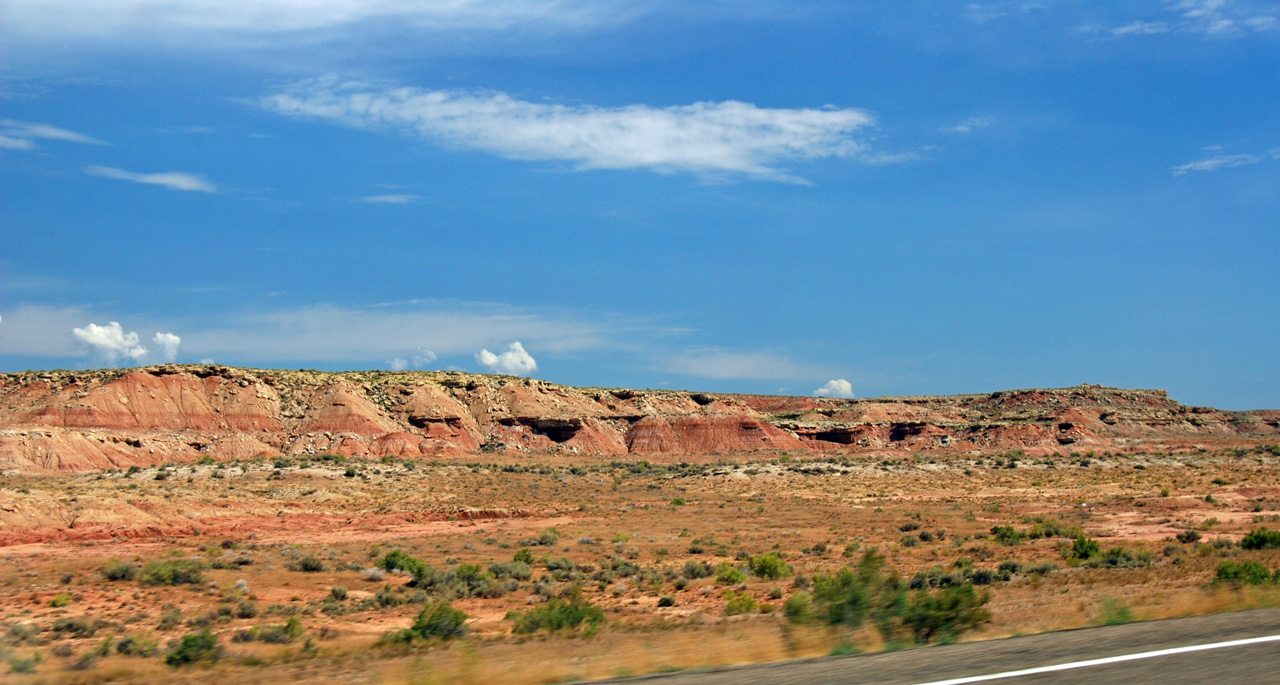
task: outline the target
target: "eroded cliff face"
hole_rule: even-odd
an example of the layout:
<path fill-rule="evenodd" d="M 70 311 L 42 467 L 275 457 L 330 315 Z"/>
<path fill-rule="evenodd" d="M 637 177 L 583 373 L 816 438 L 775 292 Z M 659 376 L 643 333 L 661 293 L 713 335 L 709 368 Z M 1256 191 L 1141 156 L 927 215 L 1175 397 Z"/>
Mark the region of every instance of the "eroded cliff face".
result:
<path fill-rule="evenodd" d="M 209 457 L 219 461 L 282 455 L 301 456 L 329 452 L 372 457 L 439 458 L 478 452 L 567 452 L 585 455 L 678 455 L 813 450 L 838 452 L 1024 450 L 1032 454 L 1062 451 L 1192 448 L 1198 445 L 1245 445 L 1280 441 L 1280 411 L 1230 412 L 1180 405 L 1163 392 L 1084 386 L 1053 390 L 1026 390 L 977 395 L 852 400 L 564 387 L 531 379 L 443 372 L 321 372 L 242 369 L 222 366 L 170 365 L 127 370 L 0 374 L 0 471 L 80 471 L 187 462 Z"/>

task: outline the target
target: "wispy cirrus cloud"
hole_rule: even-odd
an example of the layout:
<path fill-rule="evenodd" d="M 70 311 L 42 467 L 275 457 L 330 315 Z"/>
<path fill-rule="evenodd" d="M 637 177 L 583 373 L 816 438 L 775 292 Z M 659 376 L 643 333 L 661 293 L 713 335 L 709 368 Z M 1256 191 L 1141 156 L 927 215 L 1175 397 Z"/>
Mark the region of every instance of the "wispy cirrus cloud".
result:
<path fill-rule="evenodd" d="M 39 147 L 36 140 L 48 140 L 86 144 L 103 145 L 108 144 L 91 136 L 45 123 L 31 122 L 3 119 L 0 123 L 0 149 L 21 150 L 33 150 Z"/>
<path fill-rule="evenodd" d="M 720 380 L 742 379 L 759 380 L 790 380 L 820 378 L 827 374 L 828 370 L 821 367 L 797 362 L 785 356 L 764 352 L 741 352 L 715 348 L 703 348 L 684 351 L 667 359 L 664 368 L 670 372 Z"/>
<path fill-rule="evenodd" d="M 407 204 L 415 202 L 421 197 L 414 194 L 381 194 L 379 195 L 363 196 L 358 199 L 362 202 L 376 204 Z"/>
<path fill-rule="evenodd" d="M 130 181 L 142 184 L 162 186 L 171 190 L 201 192 L 213 194 L 218 192 L 217 186 L 201 175 L 181 172 L 137 173 L 111 167 L 99 166 L 89 166 L 84 168 L 84 172 L 90 175 L 113 179 Z"/>
<path fill-rule="evenodd" d="M 1226 0 L 1166 0 L 1161 4 L 1159 13 L 1136 19 L 1114 26 L 1092 24 L 1082 27 L 1083 31 L 1116 38 L 1173 33 L 1196 34 L 1213 38 L 1230 38 L 1280 29 L 1280 8 L 1273 3 L 1246 0 L 1234 2 Z"/>
<path fill-rule="evenodd" d="M 1280 160 L 1280 148 L 1261 154 L 1242 153 L 1236 154 L 1215 154 L 1174 167 L 1172 172 L 1176 176 L 1183 176 L 1193 172 L 1211 172 L 1226 169 L 1256 164 L 1268 160 Z"/>
<path fill-rule="evenodd" d="M 416 28 L 501 30 L 558 27 L 572 29 L 620 23 L 650 12 L 661 3 L 614 0 L 308 0 L 169 0 L 160 4 L 150 0 L 6 0 L 6 33 L 37 39 L 94 38 L 131 38 L 143 41 L 163 40 L 176 34 L 213 36 L 232 33 L 280 36 L 291 33 L 324 31 L 383 22 Z"/>
<path fill-rule="evenodd" d="M 871 152 L 852 135 L 875 122 L 871 115 L 861 110 L 832 108 L 772 109 L 735 101 L 707 102 L 665 107 L 638 105 L 615 107 L 545 104 L 517 99 L 503 92 L 470 90 L 434 90 L 340 81 L 330 78 L 303 82 L 258 101 L 263 108 L 285 115 L 412 134 L 434 142 L 480 150 L 511 159 L 567 162 L 579 169 L 644 169 L 660 172 L 687 172 L 707 176 L 731 176 L 790 181 L 801 181 L 781 168 L 788 162 L 826 158 L 847 158 L 875 164 L 902 160 Z"/>
<path fill-rule="evenodd" d="M 940 130 L 944 132 L 953 133 L 968 133 L 991 126 L 992 122 L 991 118 L 987 116 L 973 116 L 965 119 L 952 126 L 944 127 Z"/>

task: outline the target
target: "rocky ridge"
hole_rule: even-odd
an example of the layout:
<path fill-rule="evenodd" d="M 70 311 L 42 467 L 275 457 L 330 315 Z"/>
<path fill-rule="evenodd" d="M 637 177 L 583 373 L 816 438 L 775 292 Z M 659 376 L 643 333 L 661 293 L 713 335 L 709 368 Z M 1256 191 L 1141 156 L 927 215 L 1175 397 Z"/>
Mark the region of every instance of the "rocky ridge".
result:
<path fill-rule="evenodd" d="M 214 365 L 167 365 L 125 370 L 35 371 L 0 375 L 0 470 L 11 472 L 82 471 L 198 461 L 313 455 L 325 452 L 374 457 L 445 458 L 480 452 L 531 453 L 564 452 L 586 455 L 678 455 L 818 450 L 840 453 L 955 452 L 1021 449 L 1030 454 L 1093 450 L 1186 449 L 1204 445 L 1242 445 L 1280 442 L 1280 411 L 1237 412 L 1185 406 L 1157 390 L 1130 390 L 1091 386 L 932 397 L 845 399 L 568 387 L 532 379 L 447 372 L 327 372 L 247 369 Z"/>

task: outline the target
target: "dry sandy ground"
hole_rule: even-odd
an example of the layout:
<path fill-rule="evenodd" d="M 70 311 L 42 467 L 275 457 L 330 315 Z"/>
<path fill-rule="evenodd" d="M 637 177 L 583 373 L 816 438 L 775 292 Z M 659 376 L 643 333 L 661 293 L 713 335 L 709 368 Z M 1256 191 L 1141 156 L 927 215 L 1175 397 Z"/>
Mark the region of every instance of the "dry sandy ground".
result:
<path fill-rule="evenodd" d="M 1276 569 L 1280 552 L 1241 550 L 1235 541 L 1258 526 L 1280 527 L 1280 477 L 1274 455 L 1263 450 L 1164 454 L 1025 457 L 1011 469 L 1006 455 L 794 461 L 783 455 L 708 456 L 691 465 L 673 459 L 585 464 L 560 456 L 470 457 L 448 462 L 250 463 L 178 467 L 157 481 L 157 469 L 84 475 L 0 477 L 0 586 L 0 672 L 13 682 L 206 681 L 231 677 L 243 682 L 549 682 L 826 654 L 838 647 L 871 650 L 886 647 L 877 631 L 788 623 L 780 608 L 813 577 L 855 562 L 866 549 L 875 548 L 905 577 L 966 558 L 978 569 L 995 570 L 1004 561 L 1056 566 L 1044 573 L 1018 573 L 989 585 L 991 620 L 966 641 L 1081 626 L 1109 619 L 1166 617 L 1280 603 L 1275 586 L 1237 588 L 1209 583 L 1222 560 L 1254 560 Z M 535 555 L 534 576 L 499 596 L 454 598 L 453 605 L 469 615 L 471 635 L 460 641 L 374 646 L 385 631 L 407 628 L 423 606 L 407 575 L 370 570 L 389 550 L 400 549 L 439 569 L 508 562 L 524 546 Z M 529 609 L 576 582 L 609 621 L 594 634 L 513 635 L 507 611 Z M 1128 569 L 1072 565 L 1060 553 L 1071 541 L 1060 535 L 1003 545 L 989 534 L 994 525 L 1029 533 L 1038 521 L 1074 527 L 1103 545 L 1150 553 L 1149 561 Z M 743 557 L 773 551 L 795 569 L 782 580 L 747 576 L 741 586 L 718 585 L 713 577 L 678 581 L 688 560 L 746 566 Z M 108 558 L 142 566 L 179 557 L 203 564 L 204 582 L 163 587 L 103 577 Z M 215 665 L 175 669 L 164 664 L 165 645 L 206 628 L 217 633 L 226 653 Z M 232 641 L 238 630 L 283 625 L 290 615 L 299 618 L 306 633 L 288 644 Z M 127 636 L 156 639 L 161 652 L 154 656 L 94 655 L 105 643 Z M 534 588 L 558 557 L 574 561 L 582 575 Z M 726 589 L 748 593 L 759 604 L 756 612 L 726 616 Z M 597 570 L 626 561 L 639 567 L 636 575 L 598 575 Z M 1177 543 L 1174 536 L 1194 529 L 1204 538 L 1198 543 Z M 297 570 L 306 556 L 320 560 L 323 571 Z M 255 616 L 238 617 L 242 603 L 257 609 Z M 346 599 L 333 599 L 334 586 L 346 588 Z"/>

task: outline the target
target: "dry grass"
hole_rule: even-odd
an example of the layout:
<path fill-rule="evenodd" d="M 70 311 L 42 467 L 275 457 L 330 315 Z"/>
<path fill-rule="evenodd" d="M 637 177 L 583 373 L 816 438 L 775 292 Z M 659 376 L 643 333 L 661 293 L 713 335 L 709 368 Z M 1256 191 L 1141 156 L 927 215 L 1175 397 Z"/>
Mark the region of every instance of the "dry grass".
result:
<path fill-rule="evenodd" d="M 321 610 L 332 585 L 348 588 L 347 608 L 408 577 L 370 579 L 364 570 L 389 549 L 400 548 L 438 568 L 509 561 L 522 542 L 553 526 L 561 536 L 556 544 L 534 552 L 593 566 L 616 554 L 649 571 L 678 571 L 689 560 L 738 563 L 737 555 L 777 551 L 805 578 L 846 565 L 845 548 L 878 548 L 904 576 L 966 558 L 989 570 L 1008 560 L 1026 564 L 1056 563 L 1060 568 L 1042 576 L 1022 574 L 990 586 L 992 622 L 966 639 L 981 639 L 1095 624 L 1104 600 L 1127 606 L 1136 620 L 1280 605 L 1280 589 L 1209 587 L 1218 562 L 1241 557 L 1280 567 L 1280 553 L 1204 544 L 1217 538 L 1233 540 L 1275 515 L 1280 506 L 1280 478 L 1271 455 L 1227 452 L 1115 457 L 1028 459 L 1013 469 L 996 466 L 990 456 L 908 460 L 867 458 L 801 463 L 770 457 L 703 459 L 703 466 L 643 468 L 627 464 L 585 466 L 558 458 L 496 456 L 490 464 L 358 464 L 359 476 L 345 477 L 346 465 L 275 469 L 269 464 L 184 468 L 160 482 L 151 474 L 0 478 L 4 531 L 56 538 L 91 530 L 114 531 L 129 537 L 0 546 L 0 624 L 30 624 L 42 629 L 33 642 L 8 645 L 5 656 L 43 655 L 32 676 L 4 675 L 17 683 L 55 677 L 66 682 L 193 681 L 493 682 L 540 683 L 821 655 L 849 642 L 866 651 L 884 647 L 877 633 L 787 624 L 779 609 L 796 590 L 792 579 L 747 579 L 744 590 L 778 612 L 725 617 L 723 590 L 707 577 L 678 590 L 670 579 L 584 581 L 586 597 L 606 610 L 610 624 L 594 637 L 512 637 L 505 613 L 530 607 L 531 582 L 500 598 L 463 598 L 453 603 L 473 617 L 473 635 L 460 643 L 369 648 L 385 631 L 409 626 L 418 604 L 352 610 L 329 616 Z M 165 605 L 177 607 L 188 622 L 239 600 L 238 580 L 246 582 L 259 616 L 212 621 L 229 655 L 212 668 L 170 669 L 160 659 L 111 655 L 84 671 L 67 669 L 106 636 L 151 634 L 165 643 L 200 626 L 157 627 Z M 1136 568 L 1092 568 L 1064 563 L 1061 536 L 1001 546 L 987 532 L 997 524 L 1028 532 L 1038 518 L 1078 527 L 1108 547 L 1148 550 L 1153 563 Z M 108 557 L 143 563 L 176 555 L 229 566 L 206 572 L 211 585 L 164 587 L 107 581 L 97 572 Z M 301 616 L 314 646 L 229 642 L 236 629 L 284 623 L 285 615 L 265 613 L 272 607 Z M 48 630 L 57 619 L 77 617 L 106 622 L 92 638 L 62 637 Z M 305 555 L 317 556 L 327 568 L 315 574 L 288 570 L 290 563 Z M 1204 535 L 1200 546 L 1171 542 L 1176 533 L 1192 528 Z M 54 608 L 48 603 L 60 591 L 73 595 L 71 606 Z M 907 534 L 929 533 L 935 539 L 904 547 Z M 75 656 L 56 656 L 53 647 L 66 643 Z M 658 608 L 661 596 L 674 597 L 675 607 Z"/>

